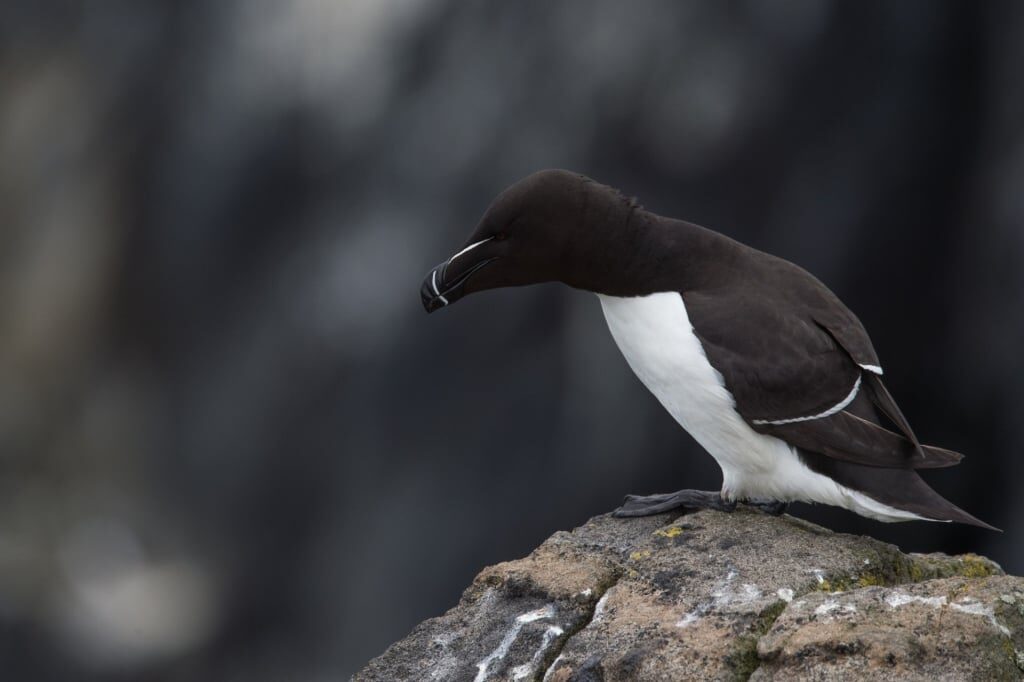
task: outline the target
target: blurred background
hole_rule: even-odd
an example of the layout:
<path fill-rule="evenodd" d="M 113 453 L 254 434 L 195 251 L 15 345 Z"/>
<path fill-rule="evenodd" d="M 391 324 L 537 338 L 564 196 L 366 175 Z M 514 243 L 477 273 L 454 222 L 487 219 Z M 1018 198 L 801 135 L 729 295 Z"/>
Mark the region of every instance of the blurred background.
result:
<path fill-rule="evenodd" d="M 532 170 L 564 166 L 621 188 L 653 211 L 697 222 L 804 265 L 841 296 L 870 329 L 891 389 L 923 440 L 967 453 L 961 467 L 926 474 L 940 492 L 1006 533 L 927 523 L 883 525 L 834 510 L 798 506 L 793 513 L 840 530 L 873 535 L 914 551 L 978 552 L 1024 574 L 1024 359 L 1024 5 L 1017 2 L 831 2 L 827 0 L 474 2 L 455 0 L 297 0 L 14 2 L 0 4 L 0 670 L 11 680 L 343 680 L 421 620 L 449 609 L 481 566 L 525 555 L 549 535 L 616 507 L 624 494 L 719 486 L 718 468 L 635 380 L 612 343 L 595 296 L 552 285 L 477 295 L 427 318 L 418 300 L 422 274 L 461 245 L 495 194 Z"/>

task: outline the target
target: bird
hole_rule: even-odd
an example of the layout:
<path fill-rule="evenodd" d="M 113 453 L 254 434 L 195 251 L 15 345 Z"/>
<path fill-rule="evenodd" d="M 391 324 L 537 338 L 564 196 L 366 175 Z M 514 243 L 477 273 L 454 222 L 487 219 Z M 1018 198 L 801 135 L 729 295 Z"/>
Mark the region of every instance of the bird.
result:
<path fill-rule="evenodd" d="M 597 294 L 610 333 L 632 371 L 683 429 L 716 460 L 723 474 L 720 491 L 684 490 L 666 494 L 628 495 L 613 515 L 629 517 L 705 509 L 732 512 L 740 502 L 779 515 L 794 501 L 832 505 L 881 522 L 923 520 L 960 523 L 997 530 L 945 499 L 924 481 L 918 471 L 959 464 L 961 453 L 921 443 L 883 382 L 883 367 L 862 322 L 821 281 L 799 266 L 696 224 L 652 213 L 616 189 L 573 171 L 552 169 L 536 172 L 512 184 L 492 201 L 470 237 L 448 259 L 428 271 L 419 291 L 427 313 L 445 308 L 468 295 L 496 288 L 555 282 Z"/>

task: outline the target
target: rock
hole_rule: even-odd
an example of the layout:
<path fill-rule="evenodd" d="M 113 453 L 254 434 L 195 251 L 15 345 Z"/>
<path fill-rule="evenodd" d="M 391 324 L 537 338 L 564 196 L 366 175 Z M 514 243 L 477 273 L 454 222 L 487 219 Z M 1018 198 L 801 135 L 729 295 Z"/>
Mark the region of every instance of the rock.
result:
<path fill-rule="evenodd" d="M 1024 578 L 1005 576 L 997 564 L 976 555 L 960 556 L 905 554 L 893 546 L 865 537 L 840 534 L 791 517 L 770 517 L 749 509 L 729 514 L 707 511 L 680 517 L 672 515 L 632 519 L 598 516 L 572 532 L 557 532 L 528 557 L 487 568 L 479 574 L 453 610 L 421 624 L 353 677 L 355 681 L 436 680 L 544 680 L 552 682 L 607 682 L 631 680 L 826 680 L 840 679 L 925 680 L 1014 680 L 1024 678 Z"/>
<path fill-rule="evenodd" d="M 997 576 L 985 578 L 949 578 L 893 587 L 870 587 L 839 593 L 814 593 L 789 604 L 756 648 L 762 662 L 751 680 L 834 678 L 900 680 L 1014 680 L 1023 678 L 1024 650 L 1021 646 L 1024 629 L 1024 580 L 1015 577 Z"/>

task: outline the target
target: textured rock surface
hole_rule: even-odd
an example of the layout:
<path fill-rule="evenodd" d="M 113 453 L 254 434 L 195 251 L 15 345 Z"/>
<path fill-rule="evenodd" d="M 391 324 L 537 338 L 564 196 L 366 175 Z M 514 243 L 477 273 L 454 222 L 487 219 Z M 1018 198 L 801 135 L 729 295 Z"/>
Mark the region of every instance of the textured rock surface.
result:
<path fill-rule="evenodd" d="M 997 565 L 981 557 L 903 554 L 894 546 L 863 537 L 844 535 L 789 517 L 772 518 L 750 510 L 733 513 L 703 512 L 682 517 L 668 515 L 638 519 L 597 517 L 572 532 L 557 532 L 527 558 L 490 567 L 480 573 L 454 609 L 422 624 L 355 675 L 354 680 L 526 680 L 573 681 L 746 679 L 827 680 L 837 679 L 1006 680 L 1024 679 L 1024 579 L 1004 575 Z"/>

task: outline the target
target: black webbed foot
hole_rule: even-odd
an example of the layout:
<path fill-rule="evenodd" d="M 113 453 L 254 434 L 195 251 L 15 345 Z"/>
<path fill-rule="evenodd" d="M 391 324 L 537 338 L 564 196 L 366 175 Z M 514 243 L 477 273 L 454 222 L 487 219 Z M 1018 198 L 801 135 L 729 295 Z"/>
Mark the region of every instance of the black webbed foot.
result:
<path fill-rule="evenodd" d="M 627 495 L 622 506 L 612 512 L 614 517 L 635 517 L 659 514 L 679 509 L 694 511 L 702 509 L 710 509 L 726 512 L 731 512 L 735 510 L 737 503 L 724 500 L 717 491 L 681 490 L 674 493 L 651 495 L 647 496 Z"/>
<path fill-rule="evenodd" d="M 758 509 L 772 516 L 777 516 L 781 515 L 787 511 L 789 504 L 788 502 L 777 500 L 748 500 L 745 503 Z"/>

